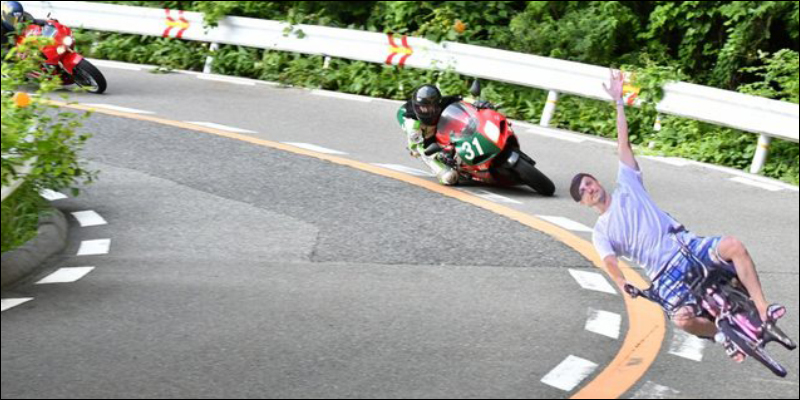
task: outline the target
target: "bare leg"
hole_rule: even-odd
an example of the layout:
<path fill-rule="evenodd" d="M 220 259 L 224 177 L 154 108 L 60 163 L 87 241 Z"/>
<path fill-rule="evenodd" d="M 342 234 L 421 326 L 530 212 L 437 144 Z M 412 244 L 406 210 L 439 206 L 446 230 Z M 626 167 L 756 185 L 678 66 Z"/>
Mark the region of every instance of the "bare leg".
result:
<path fill-rule="evenodd" d="M 673 316 L 672 320 L 675 325 L 688 333 L 699 337 L 708 338 L 712 338 L 717 334 L 718 330 L 714 322 L 704 318 L 696 317 L 692 309 L 687 307 L 680 310 Z"/>
<path fill-rule="evenodd" d="M 726 261 L 734 264 L 739 280 L 748 291 L 758 310 L 762 321 L 766 321 L 767 317 L 768 303 L 763 293 L 762 286 L 753 261 L 749 253 L 745 247 L 738 239 L 731 237 L 725 237 L 719 245 L 719 255 Z"/>
<path fill-rule="evenodd" d="M 688 333 L 703 338 L 714 338 L 718 331 L 715 323 L 705 318 L 695 317 L 691 309 L 692 308 L 683 308 L 673 317 L 673 321 L 676 326 Z M 737 353 L 732 355 L 733 360 L 738 363 L 745 362 L 746 356 L 741 353 Z"/>

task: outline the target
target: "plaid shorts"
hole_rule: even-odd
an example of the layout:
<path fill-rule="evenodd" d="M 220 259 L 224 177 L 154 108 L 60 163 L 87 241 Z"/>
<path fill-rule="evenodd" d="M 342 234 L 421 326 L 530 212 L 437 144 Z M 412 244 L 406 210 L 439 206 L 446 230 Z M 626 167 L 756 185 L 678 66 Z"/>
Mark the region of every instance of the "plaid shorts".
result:
<path fill-rule="evenodd" d="M 678 251 L 668 264 L 662 276 L 654 284 L 655 292 L 661 300 L 661 304 L 670 315 L 674 315 L 681 307 L 698 305 L 698 299 L 690 293 L 690 289 L 685 280 L 687 272 L 692 268 L 694 262 Z M 687 244 L 692 253 L 701 261 L 712 270 L 723 269 L 735 274 L 736 270 L 733 264 L 722 259 L 719 253 L 719 246 L 723 238 L 717 237 L 699 238 L 695 237 L 690 239 Z"/>

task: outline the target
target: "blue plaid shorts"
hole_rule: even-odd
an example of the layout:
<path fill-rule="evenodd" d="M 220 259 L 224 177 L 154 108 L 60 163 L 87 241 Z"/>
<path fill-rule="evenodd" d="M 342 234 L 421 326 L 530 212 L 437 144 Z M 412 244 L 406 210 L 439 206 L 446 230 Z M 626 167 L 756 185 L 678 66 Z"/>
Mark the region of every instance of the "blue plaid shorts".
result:
<path fill-rule="evenodd" d="M 657 282 L 653 282 L 655 292 L 661 300 L 661 304 L 669 314 L 673 314 L 683 307 L 698 304 L 698 299 L 692 294 L 685 280 L 687 273 L 693 265 L 693 261 L 689 259 L 679 251 L 673 257 Z M 719 246 L 723 238 L 719 237 L 697 238 L 699 237 L 690 238 L 687 244 L 692 253 L 707 266 L 711 269 L 724 269 L 735 274 L 736 270 L 733 264 L 723 260 L 719 253 Z"/>

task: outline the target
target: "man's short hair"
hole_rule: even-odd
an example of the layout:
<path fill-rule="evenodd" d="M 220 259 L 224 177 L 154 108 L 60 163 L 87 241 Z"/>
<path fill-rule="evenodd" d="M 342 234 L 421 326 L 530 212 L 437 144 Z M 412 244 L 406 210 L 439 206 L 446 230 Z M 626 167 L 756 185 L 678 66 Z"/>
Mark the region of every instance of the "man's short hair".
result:
<path fill-rule="evenodd" d="M 572 183 L 570 187 L 570 193 L 575 202 L 580 202 L 581 200 L 580 187 L 582 182 L 584 178 L 588 177 L 596 181 L 598 180 L 593 176 L 589 174 L 585 173 L 579 173 L 573 178 Z"/>

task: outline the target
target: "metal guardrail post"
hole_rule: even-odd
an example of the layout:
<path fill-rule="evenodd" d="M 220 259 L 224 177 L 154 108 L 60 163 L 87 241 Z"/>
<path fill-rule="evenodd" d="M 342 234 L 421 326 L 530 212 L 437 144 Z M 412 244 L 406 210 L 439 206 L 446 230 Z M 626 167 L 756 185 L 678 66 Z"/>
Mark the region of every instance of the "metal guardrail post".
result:
<path fill-rule="evenodd" d="M 547 101 L 541 118 L 540 126 L 545 127 L 549 127 L 553 116 L 556 110 L 559 97 L 559 93 L 555 91 L 551 90 L 548 95 Z"/>
<path fill-rule="evenodd" d="M 210 46 L 210 53 L 211 53 L 206 59 L 203 72 L 205 74 L 209 74 L 213 73 L 213 64 L 215 59 L 213 55 L 215 53 L 219 50 L 219 44 L 217 43 L 212 43 Z"/>
<path fill-rule="evenodd" d="M 757 148 L 753 163 L 750 170 L 751 174 L 757 174 L 761 172 L 767 161 L 769 153 L 769 148 L 773 139 L 769 136 L 762 134 L 759 139 Z"/>

